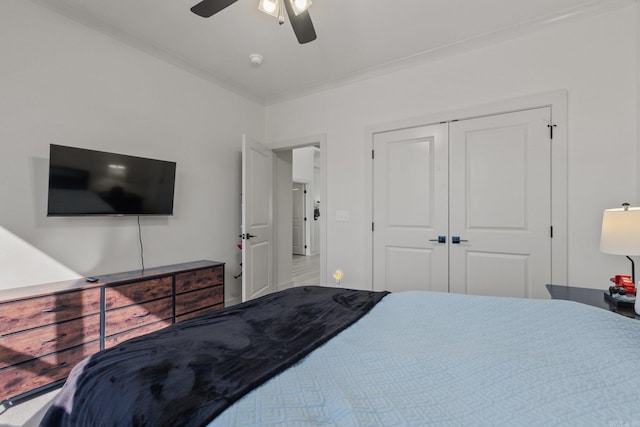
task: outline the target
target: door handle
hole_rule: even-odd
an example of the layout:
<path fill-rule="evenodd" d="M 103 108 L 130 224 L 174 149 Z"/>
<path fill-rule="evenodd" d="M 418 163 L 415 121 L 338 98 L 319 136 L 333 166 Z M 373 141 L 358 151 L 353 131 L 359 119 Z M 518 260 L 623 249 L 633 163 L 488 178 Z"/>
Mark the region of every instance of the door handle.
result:
<path fill-rule="evenodd" d="M 452 244 L 460 244 L 462 242 L 468 242 L 468 240 L 462 239 L 461 240 L 460 236 L 452 236 Z"/>
<path fill-rule="evenodd" d="M 437 239 L 431 239 L 428 241 L 440 243 L 442 244 L 446 243 L 446 236 L 439 235 Z"/>
<path fill-rule="evenodd" d="M 247 234 L 242 234 L 240 237 L 247 240 L 254 237 L 258 237 L 255 235 L 253 235 L 249 233 L 245 233 Z"/>

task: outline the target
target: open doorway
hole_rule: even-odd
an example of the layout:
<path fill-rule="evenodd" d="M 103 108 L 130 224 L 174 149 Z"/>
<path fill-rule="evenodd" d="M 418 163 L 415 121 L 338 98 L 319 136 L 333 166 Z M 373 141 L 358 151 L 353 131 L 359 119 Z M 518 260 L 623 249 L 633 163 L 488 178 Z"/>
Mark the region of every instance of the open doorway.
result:
<path fill-rule="evenodd" d="M 292 221 L 293 151 L 300 148 L 313 147 L 313 177 L 309 181 L 312 185 L 314 197 L 313 202 L 318 208 L 326 193 L 326 134 L 273 143 L 269 147 L 258 143 L 243 134 L 242 199 L 242 233 L 251 235 L 250 245 L 242 246 L 242 277 L 241 294 L 243 300 L 255 298 L 255 291 L 273 292 L 286 289 L 298 285 L 293 281 Z M 313 277 L 306 275 L 305 284 L 326 285 L 327 279 L 322 272 L 326 271 L 326 216 L 309 207 L 308 211 L 314 212 L 314 227 L 307 234 L 313 237 L 313 243 L 307 244 L 315 262 Z M 262 159 L 259 166 L 250 165 L 249 159 Z M 257 226 L 265 227 L 269 227 L 257 233 L 250 231 Z M 260 251 L 258 259 L 253 255 Z"/>
<path fill-rule="evenodd" d="M 320 272 L 325 271 L 326 219 L 321 206 L 326 189 L 325 158 L 322 147 L 327 138 L 323 135 L 274 144 L 274 184 L 273 188 L 274 256 L 274 281 L 277 291 L 295 286 L 308 285 L 326 285 L 326 280 Z M 306 190 L 306 200 L 301 208 L 302 224 L 296 224 L 296 235 L 302 236 L 294 254 L 293 193 L 304 190 L 293 191 L 294 182 L 303 185 Z"/>
<path fill-rule="evenodd" d="M 294 286 L 313 285 L 320 284 L 320 209 L 320 148 L 316 145 L 292 149 L 292 280 Z"/>
<path fill-rule="evenodd" d="M 294 286 L 310 286 L 319 285 L 320 273 L 320 254 L 310 255 L 311 256 L 299 255 L 295 255 L 294 253 L 292 261 L 292 278 Z"/>

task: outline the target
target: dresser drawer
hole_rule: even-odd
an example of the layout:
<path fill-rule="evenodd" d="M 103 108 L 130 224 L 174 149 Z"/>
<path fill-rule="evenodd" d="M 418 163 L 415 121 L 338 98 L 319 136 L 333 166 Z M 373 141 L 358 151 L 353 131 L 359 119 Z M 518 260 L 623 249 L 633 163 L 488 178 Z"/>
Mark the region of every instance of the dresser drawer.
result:
<path fill-rule="evenodd" d="M 223 288 L 222 284 L 217 286 L 215 286 L 177 295 L 176 296 L 176 306 L 175 311 L 177 316 L 206 307 L 222 304 L 224 301 Z"/>
<path fill-rule="evenodd" d="M 173 281 L 171 276 L 161 278 L 148 280 L 140 282 L 105 288 L 105 306 L 107 310 L 122 307 L 165 297 L 172 296 Z"/>
<path fill-rule="evenodd" d="M 39 387 L 47 385 L 67 377 L 72 368 L 78 363 L 86 357 L 97 352 L 100 348 L 99 341 L 94 342 L 70 349 L 64 351 L 59 353 L 26 362 L 7 368 L 0 370 L 0 401 L 32 390 Z"/>
<path fill-rule="evenodd" d="M 123 308 L 107 311 L 105 315 L 105 336 L 110 336 L 151 323 L 169 319 L 170 324 L 173 313 L 171 296 L 162 299 Z"/>
<path fill-rule="evenodd" d="M 0 369 L 8 366 L 80 345 L 100 338 L 100 314 L 95 314 L 86 317 L 13 334 L 6 336 L 0 337 Z"/>
<path fill-rule="evenodd" d="M 95 314 L 100 312 L 100 290 L 96 288 L 24 300 L 0 304 L 0 336 L 16 332 Z"/>
<path fill-rule="evenodd" d="M 176 293 L 178 294 L 214 285 L 223 284 L 224 278 L 224 265 L 221 265 L 213 267 L 182 273 L 176 274 Z"/>
<path fill-rule="evenodd" d="M 118 273 L 101 275 L 99 283 L 88 283 L 80 279 L 31 286 L 0 291 L 0 401 L 7 399 L 14 403 L 30 396 L 29 392 L 49 390 L 67 377 L 72 368 L 84 358 L 98 352 L 101 348 L 110 348 L 124 341 L 159 330 L 173 323 L 224 307 L 224 263 L 203 260 Z"/>
<path fill-rule="evenodd" d="M 193 318 L 206 313 L 224 308 L 224 305 L 225 304 L 221 303 L 216 305 L 187 313 L 179 316 L 176 316 L 176 322 L 179 322 Z"/>
<path fill-rule="evenodd" d="M 104 349 L 110 348 L 127 340 L 159 330 L 167 326 L 171 325 L 171 319 L 165 320 L 153 323 L 137 328 L 133 329 L 105 338 L 105 342 Z"/>

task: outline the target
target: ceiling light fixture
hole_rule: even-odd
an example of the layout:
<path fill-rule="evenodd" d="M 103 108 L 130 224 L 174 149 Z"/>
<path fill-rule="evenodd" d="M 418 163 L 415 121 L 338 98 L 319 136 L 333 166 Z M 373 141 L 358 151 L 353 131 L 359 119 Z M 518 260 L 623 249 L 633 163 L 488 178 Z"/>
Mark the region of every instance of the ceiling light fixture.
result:
<path fill-rule="evenodd" d="M 308 10 L 312 3 L 311 0 L 259 0 L 259 4 L 258 6 L 259 10 L 272 16 L 278 18 L 280 24 L 284 23 L 285 8 L 284 1 L 288 1 L 295 15 L 298 16 L 305 11 Z"/>
<path fill-rule="evenodd" d="M 300 15 L 302 13 L 307 10 L 311 6 L 312 2 L 311 0 L 290 0 L 291 4 L 292 7 L 296 16 Z"/>
<path fill-rule="evenodd" d="M 260 0 L 258 6 L 259 10 L 264 12 L 275 17 L 277 17 L 279 6 L 279 0 Z"/>
<path fill-rule="evenodd" d="M 258 6 L 259 10 L 272 16 L 278 19 L 280 25 L 284 24 L 284 16 L 285 10 L 284 6 L 280 0 L 260 0 Z"/>
<path fill-rule="evenodd" d="M 259 0 L 259 10 L 278 18 L 280 24 L 283 24 L 285 19 L 285 12 L 288 17 L 295 35 L 300 44 L 306 44 L 316 39 L 317 37 L 312 21 L 307 10 L 311 4 L 311 0 Z M 189 10 L 201 17 L 208 18 L 212 16 L 238 1 L 236 0 L 202 0 Z"/>

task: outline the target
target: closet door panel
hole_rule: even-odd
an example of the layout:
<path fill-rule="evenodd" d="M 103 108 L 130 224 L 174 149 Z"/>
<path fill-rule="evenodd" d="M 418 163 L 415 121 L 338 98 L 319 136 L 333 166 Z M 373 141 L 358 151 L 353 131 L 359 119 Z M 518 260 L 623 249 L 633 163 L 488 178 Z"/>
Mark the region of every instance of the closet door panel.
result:
<path fill-rule="evenodd" d="M 373 265 L 374 289 L 395 291 L 404 290 L 421 290 L 448 291 L 448 252 L 446 243 L 438 243 L 438 236 L 447 234 L 448 219 L 447 182 L 447 124 L 440 124 L 377 134 L 374 138 L 373 178 L 374 182 L 374 255 Z"/>
<path fill-rule="evenodd" d="M 454 122 L 450 124 L 450 228 L 452 242 L 450 249 L 450 288 L 451 292 L 520 297 L 547 297 L 545 286 L 551 280 L 551 190 L 551 144 L 548 127 L 550 120 L 550 107 L 541 108 Z"/>

